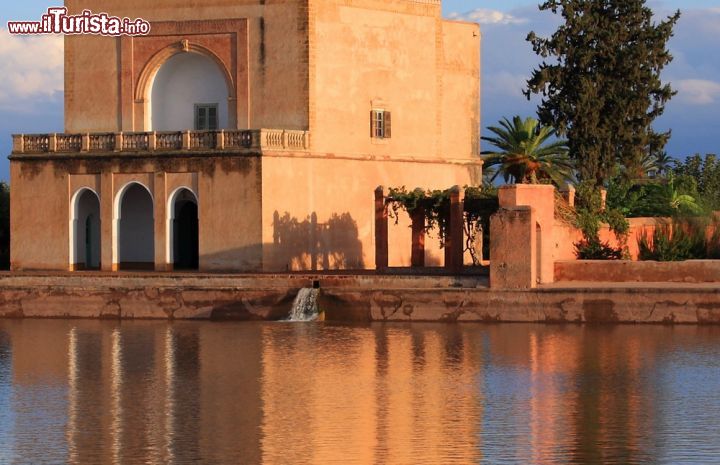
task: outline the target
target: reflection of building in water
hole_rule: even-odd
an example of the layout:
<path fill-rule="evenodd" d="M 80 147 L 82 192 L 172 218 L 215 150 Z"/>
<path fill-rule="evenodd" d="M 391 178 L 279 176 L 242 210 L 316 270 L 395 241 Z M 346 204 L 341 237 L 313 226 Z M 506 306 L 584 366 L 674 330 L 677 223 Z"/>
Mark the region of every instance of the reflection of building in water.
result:
<path fill-rule="evenodd" d="M 13 412 L 11 425 L 3 424 L 2 428 L 7 428 L 14 437 L 13 443 L 14 455 L 24 463 L 56 462 L 61 464 L 65 459 L 66 442 L 63 428 L 66 411 L 66 386 L 68 359 L 67 345 L 68 341 L 67 333 L 70 326 L 67 322 L 57 321 L 48 322 L 43 325 L 37 325 L 32 321 L 5 321 L 1 323 L 10 336 L 12 359 L 12 393 L 8 408 Z M 38 429 L 44 431 L 41 440 L 30 441 L 26 439 L 37 436 Z"/>
<path fill-rule="evenodd" d="M 136 453 L 141 457 L 149 451 L 148 442 L 152 432 L 144 423 L 152 413 L 149 403 L 149 392 L 143 379 L 149 379 L 155 359 L 153 334 L 154 328 L 148 325 L 135 331 L 122 329 L 116 323 L 80 322 L 70 331 L 68 346 L 68 386 L 69 390 L 67 435 L 70 463 L 121 463 L 126 454 Z M 137 348 L 138 343 L 144 345 L 143 350 Z"/>
<path fill-rule="evenodd" d="M 644 338 L 642 330 L 635 328 L 625 337 L 621 335 L 628 328 L 537 327 L 525 332 L 501 326 L 488 330 L 494 367 L 512 374 L 499 378 L 505 383 L 504 390 L 510 394 L 505 399 L 512 407 L 512 413 L 501 406 L 490 406 L 485 412 L 485 423 L 505 425 L 513 431 L 525 431 L 526 435 L 519 435 L 515 444 L 507 443 L 505 453 L 530 459 L 536 463 L 555 463 L 559 456 L 569 456 L 579 463 L 602 463 L 612 457 L 623 462 L 638 461 L 640 450 L 649 450 L 647 432 L 651 430 L 653 404 L 652 389 L 644 383 L 642 371 L 649 368 L 662 340 L 655 337 Z M 510 425 L 501 418 L 495 423 L 493 417 L 515 418 L 516 424 Z M 504 437 L 512 435 L 507 431 Z"/>
<path fill-rule="evenodd" d="M 259 437 L 261 408 L 259 400 L 259 348 L 253 351 L 253 337 L 244 337 L 244 333 L 257 334 L 243 329 L 196 324 L 132 323 L 121 326 L 109 325 L 86 332 L 81 328 L 72 329 L 69 338 L 68 384 L 69 388 L 68 429 L 69 463 L 120 463 L 134 460 L 155 463 L 191 463 L 201 459 L 218 462 L 234 457 L 246 463 L 258 463 Z"/>
<path fill-rule="evenodd" d="M 263 410 L 261 395 L 262 364 L 263 354 L 262 338 L 257 326 L 250 324 L 237 324 L 215 325 L 201 325 L 198 330 L 198 341 L 201 348 L 199 355 L 200 362 L 197 421 L 193 426 L 199 430 L 199 447 L 204 463 L 239 463 L 250 465 L 261 463 L 261 429 Z"/>
<path fill-rule="evenodd" d="M 305 326 L 288 326 L 281 338 L 274 329 L 264 340 L 263 352 L 264 370 L 262 390 L 264 407 L 263 462 L 268 464 L 294 463 L 475 463 L 479 458 L 477 440 L 481 408 L 475 385 L 478 362 L 474 357 L 477 352 L 468 333 L 460 330 L 450 334 L 430 328 L 426 332 L 400 328 L 386 331 L 380 328 L 335 328 L 320 332 L 317 328 Z"/>
<path fill-rule="evenodd" d="M 704 376 L 717 348 L 717 334 L 694 328 L 667 329 L 627 327 L 405 326 L 340 327 L 331 325 L 281 325 L 72 321 L 1 321 L 0 326 L 0 422 L 0 462 L 14 455 L 24 462 L 115 463 L 139 462 L 176 464 L 202 460 L 211 463 L 474 463 L 516 458 L 520 463 L 550 463 L 657 462 L 669 452 L 658 445 L 668 438 L 673 445 L 684 444 L 679 435 L 696 426 L 680 417 L 689 410 L 675 401 L 678 394 L 696 410 L 715 395 L 700 379 L 669 379 L 665 377 Z M 681 365 L 707 352 L 710 358 L 688 371 Z"/>
<path fill-rule="evenodd" d="M 583 387 L 584 396 L 576 396 L 576 409 L 580 413 L 576 418 L 575 430 L 578 437 L 578 447 L 575 454 L 578 460 L 594 461 L 606 461 L 612 460 L 628 463 L 654 463 L 655 459 L 646 455 L 651 449 L 653 439 L 647 435 L 651 430 L 655 410 L 654 387 L 648 384 L 645 375 L 651 369 L 657 354 L 663 350 L 660 345 L 664 342 L 654 327 L 648 333 L 647 328 L 607 327 L 584 331 L 577 372 L 582 373 L 585 380 Z"/>

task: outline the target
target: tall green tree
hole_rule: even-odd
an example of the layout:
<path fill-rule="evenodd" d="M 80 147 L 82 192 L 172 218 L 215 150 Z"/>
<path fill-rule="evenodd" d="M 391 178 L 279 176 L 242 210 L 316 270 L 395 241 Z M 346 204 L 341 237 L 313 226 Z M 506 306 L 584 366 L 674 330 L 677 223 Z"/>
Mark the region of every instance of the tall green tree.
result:
<path fill-rule="evenodd" d="M 561 136 L 567 136 L 571 156 L 576 160 L 580 179 L 602 186 L 611 178 L 619 164 L 632 173 L 638 170 L 645 155 L 661 153 L 669 137 L 670 132 L 658 133 L 652 129 L 652 122 L 663 113 L 665 105 L 675 93 L 670 86 L 661 82 L 660 73 L 673 59 L 666 47 L 680 16 L 680 11 L 662 21 L 656 22 L 645 0 L 547 0 L 539 6 L 540 10 L 562 15 L 564 22 L 549 38 L 540 38 L 532 31 L 526 39 L 533 44 L 534 51 L 545 60 L 532 74 L 526 92 L 528 99 L 533 94 L 543 95 L 538 111 L 541 123 L 555 128 Z"/>
<path fill-rule="evenodd" d="M 484 169 L 493 172 L 490 182 L 502 175 L 505 182 L 528 183 L 537 183 L 543 181 L 550 181 L 559 185 L 572 177 L 573 173 L 572 161 L 567 157 L 567 141 L 555 139 L 555 131 L 551 127 L 543 126 L 535 119 L 530 117 L 523 120 L 520 116 L 515 116 L 512 121 L 505 118 L 499 122 L 499 126 L 491 126 L 487 129 L 495 135 L 491 137 L 482 137 L 482 139 L 491 143 L 498 150 L 490 150 L 482 152 L 484 163 Z"/>
<path fill-rule="evenodd" d="M 685 161 L 676 163 L 676 167 L 673 171 L 676 176 L 692 179 L 696 183 L 698 195 L 707 208 L 714 210 L 720 209 L 720 160 L 715 154 L 708 154 L 703 158 L 698 154 L 688 157 Z"/>

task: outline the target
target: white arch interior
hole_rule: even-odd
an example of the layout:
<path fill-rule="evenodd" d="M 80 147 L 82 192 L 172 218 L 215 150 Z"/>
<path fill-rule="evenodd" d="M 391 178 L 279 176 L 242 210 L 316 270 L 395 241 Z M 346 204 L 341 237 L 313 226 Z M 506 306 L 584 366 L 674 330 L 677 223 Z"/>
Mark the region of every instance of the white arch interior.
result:
<path fill-rule="evenodd" d="M 148 108 L 151 130 L 160 131 L 195 130 L 195 105 L 216 105 L 218 109 L 218 129 L 228 129 L 228 117 L 229 95 L 226 79 L 218 64 L 209 57 L 196 53 L 181 53 L 173 56 L 164 63 L 156 74 L 152 84 Z"/>
<path fill-rule="evenodd" d="M 199 203 L 197 194 L 190 187 L 181 186 L 173 191 L 169 197 L 166 210 L 167 214 L 167 225 L 166 229 L 167 233 L 166 244 L 166 251 L 167 263 L 172 264 L 175 262 L 174 251 L 174 247 L 175 233 L 174 229 L 175 209 L 176 202 L 182 193 L 190 193 L 199 209 Z"/>
<path fill-rule="evenodd" d="M 99 197 L 96 192 L 88 188 L 82 188 L 75 193 L 71 201 L 70 228 L 70 265 L 80 265 L 86 268 L 100 268 L 100 206 Z"/>
<path fill-rule="evenodd" d="M 120 190 L 117 195 L 114 207 L 113 261 L 117 264 L 124 265 L 132 264 L 138 266 L 146 265 L 150 268 L 154 261 L 154 215 L 153 198 L 148 188 L 138 182 L 131 182 Z"/>

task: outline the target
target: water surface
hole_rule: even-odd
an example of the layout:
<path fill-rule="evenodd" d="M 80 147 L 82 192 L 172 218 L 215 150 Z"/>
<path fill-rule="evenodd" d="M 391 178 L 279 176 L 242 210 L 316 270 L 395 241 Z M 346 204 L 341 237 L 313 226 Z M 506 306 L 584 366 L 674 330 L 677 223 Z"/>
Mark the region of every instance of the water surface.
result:
<path fill-rule="evenodd" d="M 406 464 L 542 464 L 546 463 L 709 464 L 720 462 L 720 327 L 595 327 L 519 325 L 390 325 L 350 326 L 310 323 L 197 323 L 0 320 L 0 463 L 79 463 Z"/>

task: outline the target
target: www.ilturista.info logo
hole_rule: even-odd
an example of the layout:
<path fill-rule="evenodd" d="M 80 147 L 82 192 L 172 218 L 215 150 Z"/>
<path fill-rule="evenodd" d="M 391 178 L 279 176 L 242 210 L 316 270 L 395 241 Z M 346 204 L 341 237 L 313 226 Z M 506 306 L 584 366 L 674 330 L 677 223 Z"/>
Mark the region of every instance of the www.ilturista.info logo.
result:
<path fill-rule="evenodd" d="M 43 15 L 40 21 L 16 21 L 8 22 L 8 31 L 12 34 L 55 34 L 78 35 L 83 34 L 109 36 L 140 36 L 149 34 L 151 27 L 149 22 L 143 19 L 137 19 L 121 18 L 102 13 L 95 14 L 88 10 L 84 10 L 80 15 L 69 15 L 66 7 L 54 7 L 47 10 L 47 14 Z"/>

